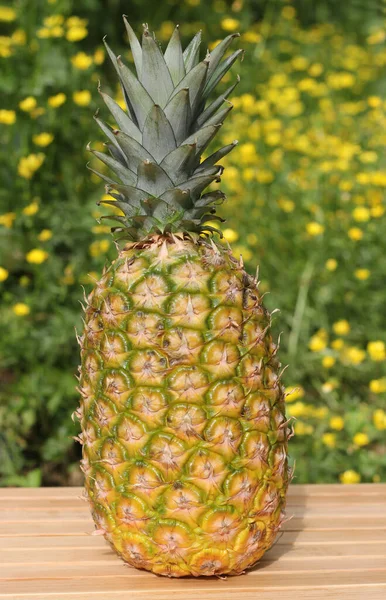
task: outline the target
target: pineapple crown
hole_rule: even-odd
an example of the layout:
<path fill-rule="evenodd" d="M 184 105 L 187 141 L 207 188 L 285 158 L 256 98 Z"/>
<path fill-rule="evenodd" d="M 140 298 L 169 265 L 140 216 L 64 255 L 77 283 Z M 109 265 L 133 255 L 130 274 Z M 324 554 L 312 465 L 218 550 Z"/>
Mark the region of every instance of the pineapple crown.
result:
<path fill-rule="evenodd" d="M 207 98 L 243 51 L 238 50 L 223 58 L 237 33 L 227 36 L 200 62 L 199 55 L 201 32 L 197 33 L 183 52 L 177 25 L 163 54 L 147 25 L 143 26 L 142 46 L 124 15 L 124 18 L 137 76 L 112 51 L 104 40 L 106 49 L 118 75 L 127 110 L 123 110 L 110 96 L 98 89 L 118 128 L 112 128 L 95 115 L 95 120 L 108 139 L 107 146 L 109 154 L 91 150 L 114 174 L 114 179 L 90 169 L 106 182 L 106 192 L 113 198 L 102 202 L 119 208 L 124 216 L 111 215 L 105 217 L 119 222 L 119 226 L 111 228 L 113 232 L 122 232 L 122 237 L 137 241 L 154 234 L 167 234 L 179 232 L 209 234 L 218 230 L 206 223 L 215 220 L 223 221 L 215 214 L 217 205 L 224 201 L 225 195 L 219 190 L 202 193 L 208 185 L 219 180 L 224 167 L 216 163 L 234 148 L 236 141 L 219 149 L 201 162 L 202 154 L 218 132 L 232 106 L 226 99 L 238 83 L 239 79 L 223 93 L 207 105 Z"/>

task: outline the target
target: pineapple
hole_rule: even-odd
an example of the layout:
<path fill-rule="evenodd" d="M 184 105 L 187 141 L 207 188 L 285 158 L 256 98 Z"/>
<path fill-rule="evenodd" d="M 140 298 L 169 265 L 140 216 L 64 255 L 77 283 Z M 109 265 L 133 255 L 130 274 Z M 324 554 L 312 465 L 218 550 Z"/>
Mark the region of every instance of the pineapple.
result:
<path fill-rule="evenodd" d="M 100 91 L 117 129 L 94 117 L 107 138 L 109 154 L 91 150 L 112 172 L 111 177 L 99 172 L 112 199 L 105 201 L 121 211 L 111 216 L 120 224 L 115 228 L 127 242 L 114 262 L 107 268 L 86 301 L 84 333 L 81 337 L 80 404 L 77 414 L 81 422 L 82 464 L 86 489 L 96 527 L 126 563 L 169 577 L 240 574 L 255 563 L 272 544 L 282 521 L 289 476 L 286 445 L 291 433 L 285 417 L 283 388 L 280 382 L 277 348 L 270 334 L 271 316 L 263 306 L 257 282 L 232 255 L 230 249 L 215 240 L 215 207 L 225 199 L 220 189 L 202 193 L 210 183 L 218 181 L 223 168 L 216 163 L 232 149 L 236 142 L 221 148 L 201 161 L 201 156 L 218 131 L 232 106 L 224 102 L 237 82 L 208 105 L 207 98 L 238 57 L 241 49 L 223 58 L 236 35 L 228 35 L 203 61 L 199 60 L 200 33 L 182 52 L 178 27 L 174 31 L 164 54 L 145 25 L 141 45 L 125 18 L 137 76 L 105 45 L 119 78 L 128 111 L 124 111 L 112 98 Z"/>

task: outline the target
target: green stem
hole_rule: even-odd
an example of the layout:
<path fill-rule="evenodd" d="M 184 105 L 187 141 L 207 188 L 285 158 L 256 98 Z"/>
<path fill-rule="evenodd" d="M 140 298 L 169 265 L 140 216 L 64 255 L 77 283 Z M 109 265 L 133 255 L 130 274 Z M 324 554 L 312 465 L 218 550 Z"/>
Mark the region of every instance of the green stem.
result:
<path fill-rule="evenodd" d="M 307 263 L 301 276 L 298 294 L 292 324 L 292 328 L 289 337 L 289 347 L 288 345 L 290 359 L 294 357 L 297 350 L 303 316 L 307 305 L 307 298 L 314 268 L 314 263 L 311 258 Z"/>

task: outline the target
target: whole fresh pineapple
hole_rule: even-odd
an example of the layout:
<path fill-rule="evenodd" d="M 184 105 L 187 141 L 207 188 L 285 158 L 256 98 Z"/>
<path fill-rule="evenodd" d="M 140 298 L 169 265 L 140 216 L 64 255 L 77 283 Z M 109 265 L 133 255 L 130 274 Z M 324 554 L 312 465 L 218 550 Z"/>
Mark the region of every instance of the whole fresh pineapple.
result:
<path fill-rule="evenodd" d="M 125 22 L 138 77 L 105 45 L 119 77 L 128 111 L 123 111 L 113 99 L 101 92 L 117 128 L 111 128 L 96 117 L 97 122 L 107 137 L 109 154 L 93 152 L 115 174 L 110 177 L 97 173 L 106 181 L 113 205 L 121 210 L 117 229 L 128 242 L 88 296 L 81 344 L 80 391 L 82 399 L 77 413 L 82 427 L 83 460 L 86 488 L 96 526 L 127 564 L 168 576 L 239 574 L 255 563 L 272 544 L 282 521 L 289 475 L 287 464 L 287 443 L 290 433 L 284 412 L 284 393 L 278 372 L 277 349 L 270 335 L 270 315 L 263 306 L 256 279 L 246 273 L 241 262 L 213 237 L 214 228 L 205 223 L 214 220 L 215 206 L 225 198 L 219 190 L 202 193 L 209 184 L 218 180 L 223 168 L 216 163 L 236 145 L 225 146 L 201 161 L 201 156 L 218 131 L 232 105 L 221 106 L 235 85 L 209 104 L 208 97 L 242 51 L 223 58 L 235 35 L 227 37 L 199 62 L 200 33 L 183 52 L 176 27 L 164 54 L 145 25 L 141 46 L 129 24 Z"/>

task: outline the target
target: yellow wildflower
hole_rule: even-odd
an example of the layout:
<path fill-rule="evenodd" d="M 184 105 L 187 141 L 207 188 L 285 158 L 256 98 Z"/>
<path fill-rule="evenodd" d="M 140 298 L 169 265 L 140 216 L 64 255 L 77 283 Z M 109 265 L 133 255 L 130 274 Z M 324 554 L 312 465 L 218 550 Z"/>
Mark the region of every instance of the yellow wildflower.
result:
<path fill-rule="evenodd" d="M 286 402 L 293 402 L 299 398 L 305 397 L 304 396 L 304 390 L 302 386 L 287 386 L 286 389 Z"/>
<path fill-rule="evenodd" d="M 361 364 L 365 359 L 366 355 L 365 351 L 355 346 L 353 346 L 346 349 L 343 358 L 347 359 L 348 361 L 349 362 L 355 365 Z"/>
<path fill-rule="evenodd" d="M 31 154 L 26 157 L 21 158 L 18 165 L 18 172 L 20 176 L 26 179 L 31 179 L 36 171 L 40 168 L 43 163 L 45 159 L 45 154 L 41 153 L 37 154 Z"/>
<path fill-rule="evenodd" d="M 335 389 L 338 387 L 338 383 L 336 380 L 330 379 L 332 380 L 329 380 L 324 383 L 323 384 L 321 390 L 322 388 L 323 393 L 330 393 Z"/>
<path fill-rule="evenodd" d="M 43 229 L 38 235 L 38 240 L 43 242 L 46 241 L 47 241 L 52 238 L 52 231 L 48 229 Z"/>
<path fill-rule="evenodd" d="M 28 96 L 23 100 L 19 102 L 19 107 L 22 111 L 27 112 L 31 112 L 35 107 L 36 109 L 37 103 L 36 99 L 32 96 Z"/>
<path fill-rule="evenodd" d="M 334 416 L 330 418 L 329 424 L 330 428 L 335 430 L 340 431 L 344 428 L 344 419 L 340 416 Z"/>
<path fill-rule="evenodd" d="M 16 303 L 12 308 L 13 311 L 15 315 L 20 316 L 25 316 L 29 314 L 30 313 L 30 309 L 29 306 L 24 303 Z"/>
<path fill-rule="evenodd" d="M 324 356 L 322 360 L 322 366 L 325 368 L 330 368 L 334 366 L 336 361 L 334 357 L 330 356 Z"/>
<path fill-rule="evenodd" d="M 372 151 L 365 151 L 360 154 L 358 158 L 362 163 L 366 164 L 370 164 L 375 162 L 378 160 L 378 156 L 376 152 Z"/>
<path fill-rule="evenodd" d="M 381 431 L 386 430 L 386 413 L 384 410 L 380 409 L 376 409 L 373 414 L 373 422 L 376 429 Z"/>
<path fill-rule="evenodd" d="M 103 49 L 101 48 L 97 48 L 94 53 L 93 58 L 94 62 L 96 65 L 100 65 L 104 62 L 105 58 L 105 53 Z"/>
<path fill-rule="evenodd" d="M 331 448 L 331 449 L 336 447 L 336 434 L 329 432 L 327 432 L 322 435 L 322 441 L 327 447 Z"/>
<path fill-rule="evenodd" d="M 289 213 L 293 212 L 295 208 L 295 203 L 291 200 L 285 197 L 280 197 L 277 202 L 279 206 L 284 212 Z"/>
<path fill-rule="evenodd" d="M 290 6 L 286 6 L 282 8 L 281 13 L 282 17 L 287 20 L 293 20 L 296 15 L 296 11 L 294 7 Z"/>
<path fill-rule="evenodd" d="M 331 342 L 331 347 L 336 350 L 341 350 L 344 346 L 344 342 L 341 338 L 337 338 Z"/>
<path fill-rule="evenodd" d="M 356 227 L 355 227 L 348 229 L 348 235 L 352 241 L 358 241 L 362 239 L 363 237 L 363 231 L 360 229 Z"/>
<path fill-rule="evenodd" d="M 385 208 L 382 206 L 373 206 L 370 210 L 371 216 L 375 218 L 379 218 L 383 216 L 385 212 Z"/>
<path fill-rule="evenodd" d="M 248 43 L 257 43 L 261 42 L 262 38 L 261 35 L 255 32 L 251 31 L 246 31 L 242 36 L 242 40 Z"/>
<path fill-rule="evenodd" d="M 16 121 L 16 114 L 14 110 L 12 110 L 0 109 L 0 123 L 2 124 L 11 125 L 15 123 Z"/>
<path fill-rule="evenodd" d="M 226 18 L 222 19 L 221 23 L 220 23 L 223 30 L 226 31 L 230 32 L 234 31 L 239 27 L 240 23 L 240 21 L 236 19 L 228 17 L 229 18 Z"/>
<path fill-rule="evenodd" d="M 230 243 L 232 243 L 238 240 L 239 236 L 239 235 L 235 230 L 228 228 L 223 231 L 223 235 L 226 241 L 227 241 Z"/>
<path fill-rule="evenodd" d="M 368 269 L 356 269 L 354 273 L 355 277 L 360 280 L 366 280 L 370 277 L 371 273 Z"/>
<path fill-rule="evenodd" d="M 325 266 L 328 271 L 335 271 L 338 265 L 337 259 L 331 258 L 326 261 Z"/>
<path fill-rule="evenodd" d="M 91 56 L 83 52 L 79 52 L 71 58 L 71 61 L 74 67 L 80 70 L 86 70 L 90 67 L 93 62 L 93 60 Z"/>
<path fill-rule="evenodd" d="M 33 249 L 26 254 L 26 259 L 28 263 L 35 264 L 40 264 L 44 262 L 49 257 L 48 253 L 44 250 L 38 248 L 34 249 Z"/>
<path fill-rule="evenodd" d="M 319 223 L 315 222 L 308 222 L 306 226 L 307 233 L 312 237 L 320 235 L 324 232 L 324 226 Z"/>
<path fill-rule="evenodd" d="M 73 100 L 77 105 L 82 106 L 87 106 L 90 104 L 91 100 L 91 93 L 87 90 L 80 90 L 82 91 L 77 91 L 73 93 Z"/>
<path fill-rule="evenodd" d="M 370 356 L 371 360 L 378 362 L 385 360 L 386 356 L 386 350 L 385 343 L 382 341 L 378 340 L 378 341 L 369 342 L 367 346 L 367 350 Z"/>
<path fill-rule="evenodd" d="M 17 29 L 12 33 L 11 38 L 13 44 L 22 46 L 26 44 L 27 39 L 26 32 L 22 29 Z"/>
<path fill-rule="evenodd" d="M 30 282 L 30 278 L 28 276 L 24 275 L 19 278 L 19 283 L 22 287 L 26 287 L 28 286 Z"/>
<path fill-rule="evenodd" d="M 63 15 L 61 14 L 53 14 L 46 17 L 44 18 L 43 22 L 46 27 L 54 27 L 63 24 L 65 19 Z"/>
<path fill-rule="evenodd" d="M 296 70 L 305 70 L 307 69 L 309 65 L 309 61 L 306 57 L 302 56 L 296 56 L 292 58 L 291 63 L 292 67 Z"/>
<path fill-rule="evenodd" d="M 36 214 L 38 212 L 39 208 L 39 204 L 37 200 L 33 200 L 31 203 L 23 208 L 22 213 L 28 216 L 32 216 Z"/>
<path fill-rule="evenodd" d="M 369 384 L 370 391 L 376 394 L 378 394 L 386 392 L 386 378 L 383 378 L 379 379 L 371 380 Z"/>
<path fill-rule="evenodd" d="M 346 470 L 345 472 L 341 473 L 339 477 L 342 484 L 356 484 L 360 482 L 361 478 L 360 474 L 353 470 Z"/>
<path fill-rule="evenodd" d="M 0 225 L 2 225 L 8 229 L 12 228 L 13 224 L 13 220 L 14 221 L 16 217 L 16 213 L 12 212 L 8 212 L 10 213 L 5 213 L 0 215 Z"/>
<path fill-rule="evenodd" d="M 327 344 L 325 338 L 317 334 L 313 335 L 310 340 L 308 345 L 311 351 L 314 352 L 319 352 L 325 349 Z"/>
<path fill-rule="evenodd" d="M 0 6 L 0 21 L 3 22 L 12 22 L 12 21 L 16 20 L 16 13 L 14 9 L 10 7 L 4 6 Z"/>
<path fill-rule="evenodd" d="M 370 440 L 367 434 L 365 433 L 360 432 L 356 434 L 355 434 L 353 438 L 353 443 L 357 446 L 361 447 L 369 444 Z"/>
<path fill-rule="evenodd" d="M 42 132 L 42 133 L 34 135 L 32 139 L 35 144 L 41 147 L 45 147 L 52 143 L 52 142 L 54 138 L 53 134 L 46 132 Z"/>
<path fill-rule="evenodd" d="M 248 244 L 252 246 L 257 244 L 258 242 L 258 238 L 256 234 L 250 233 L 252 234 L 247 234 L 246 239 Z"/>
<path fill-rule="evenodd" d="M 75 42 L 79 41 L 83 39 L 88 36 L 88 31 L 86 27 L 82 26 L 73 26 L 68 29 L 66 33 L 66 39 L 71 42 Z"/>
<path fill-rule="evenodd" d="M 56 95 L 52 96 L 48 98 L 48 105 L 54 108 L 60 107 L 66 100 L 66 95 L 63 93 L 59 93 Z"/>
<path fill-rule="evenodd" d="M 340 320 L 336 322 L 335 322 L 332 327 L 334 332 L 338 335 L 342 336 L 347 335 L 350 331 L 350 325 L 347 320 Z"/>
<path fill-rule="evenodd" d="M 294 431 L 296 435 L 311 435 L 314 431 L 314 427 L 301 421 L 296 421 L 294 425 Z"/>
<path fill-rule="evenodd" d="M 358 206 L 353 210 L 352 214 L 355 221 L 360 222 L 365 222 L 369 221 L 370 217 L 370 212 L 368 208 L 363 206 Z"/>
<path fill-rule="evenodd" d="M 371 96 L 367 98 L 368 105 L 372 108 L 377 108 L 381 106 L 382 104 L 382 99 L 378 96 Z"/>
<path fill-rule="evenodd" d="M 6 280 L 8 278 L 9 274 L 8 270 L 3 267 L 0 267 L 0 282 L 2 282 Z"/>
<path fill-rule="evenodd" d="M 320 63 L 314 63 L 309 67 L 308 72 L 312 77 L 318 77 L 323 72 L 324 68 L 322 64 Z"/>
<path fill-rule="evenodd" d="M 39 28 L 36 32 L 36 36 L 40 39 L 46 39 L 51 37 L 51 29 L 50 29 L 46 27 L 41 27 L 43 28 Z"/>
<path fill-rule="evenodd" d="M 66 25 L 68 28 L 77 27 L 86 27 L 88 23 L 87 19 L 82 19 L 79 17 L 75 15 L 73 15 L 66 20 Z"/>

